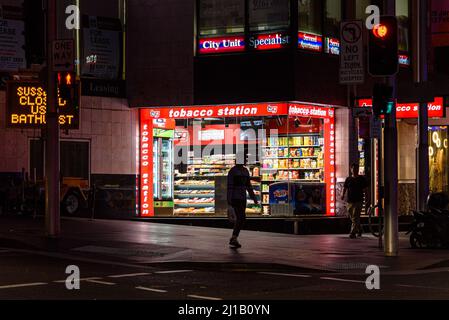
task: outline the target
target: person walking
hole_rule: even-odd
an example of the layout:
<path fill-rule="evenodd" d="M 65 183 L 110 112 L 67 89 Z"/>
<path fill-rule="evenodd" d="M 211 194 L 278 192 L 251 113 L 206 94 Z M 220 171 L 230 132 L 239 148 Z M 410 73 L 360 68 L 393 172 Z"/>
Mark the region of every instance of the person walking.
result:
<path fill-rule="evenodd" d="M 343 194 L 341 199 L 344 200 L 347 191 L 348 195 L 347 197 L 348 207 L 348 213 L 352 223 L 351 229 L 349 237 L 355 239 L 357 234 L 360 238 L 362 235 L 362 228 L 360 222 L 360 217 L 363 205 L 364 196 L 368 198 L 368 194 L 367 189 L 368 185 L 367 181 L 364 176 L 359 176 L 359 165 L 355 163 L 351 165 L 351 175 L 345 180 Z"/>
<path fill-rule="evenodd" d="M 244 225 L 246 218 L 247 191 L 257 206 L 258 202 L 251 184 L 250 175 L 248 169 L 242 164 L 237 164 L 228 172 L 227 183 L 227 199 L 228 205 L 234 209 L 235 215 L 235 221 L 232 236 L 229 242 L 230 247 L 240 248 L 241 246 L 237 239 Z"/>

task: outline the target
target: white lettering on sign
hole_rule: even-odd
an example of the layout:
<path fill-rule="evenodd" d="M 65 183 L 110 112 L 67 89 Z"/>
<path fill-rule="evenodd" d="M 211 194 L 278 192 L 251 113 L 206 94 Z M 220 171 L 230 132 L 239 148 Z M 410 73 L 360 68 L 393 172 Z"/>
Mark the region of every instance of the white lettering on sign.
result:
<path fill-rule="evenodd" d="M 186 109 L 182 108 L 177 110 L 171 109 L 169 111 L 169 118 L 200 118 L 216 116 L 233 116 L 254 115 L 258 115 L 258 107 L 247 107 L 243 106 L 231 107 L 227 107 L 221 108 L 215 111 L 214 113 L 214 109 Z"/>
<path fill-rule="evenodd" d="M 290 36 L 284 36 L 281 34 L 277 34 L 273 35 L 269 35 L 265 37 L 262 36 L 257 38 L 253 37 L 250 38 L 249 43 L 250 47 L 256 49 L 259 47 L 267 46 L 280 45 L 286 45 L 290 43 Z"/>
<path fill-rule="evenodd" d="M 204 41 L 202 45 L 204 49 L 208 50 L 209 49 L 219 50 L 221 48 L 235 48 L 240 47 L 243 45 L 241 40 L 237 39 L 236 40 L 224 39 L 226 40 L 216 41 L 212 40 L 208 41 Z"/>
<path fill-rule="evenodd" d="M 346 21 L 341 23 L 341 27 L 340 31 L 341 41 L 340 70 L 340 84 L 358 84 L 364 82 L 363 48 L 362 27 L 362 21 Z"/>
<path fill-rule="evenodd" d="M 53 42 L 52 63 L 53 71 L 73 71 L 74 67 L 74 40 L 57 40 Z"/>
<path fill-rule="evenodd" d="M 295 115 L 310 116 L 314 116 L 327 117 L 327 110 L 325 109 L 316 108 L 304 107 L 293 106 L 295 105 L 289 107 L 289 115 Z"/>

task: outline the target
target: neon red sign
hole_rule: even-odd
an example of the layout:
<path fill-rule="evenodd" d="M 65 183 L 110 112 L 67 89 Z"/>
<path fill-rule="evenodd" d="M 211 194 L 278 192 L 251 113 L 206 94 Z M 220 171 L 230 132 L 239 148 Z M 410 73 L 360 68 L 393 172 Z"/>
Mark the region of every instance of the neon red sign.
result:
<path fill-rule="evenodd" d="M 244 36 L 237 36 L 235 37 L 228 37 L 208 38 L 204 38 L 199 40 L 199 54 L 208 54 L 228 52 L 235 52 L 244 51 L 245 47 Z"/>
<path fill-rule="evenodd" d="M 318 52 L 321 52 L 323 43 L 322 40 L 322 36 L 302 32 L 298 32 L 298 46 L 299 48 Z"/>
<path fill-rule="evenodd" d="M 289 107 L 289 115 L 292 116 L 299 116 L 317 118 L 329 118 L 334 116 L 334 110 L 331 108 L 320 107 L 308 105 L 298 104 L 290 104 Z"/>
<path fill-rule="evenodd" d="M 217 117 L 233 117 L 256 116 L 285 115 L 287 114 L 287 103 L 280 103 L 278 104 L 253 104 L 235 105 L 213 106 L 183 107 L 164 108 L 156 109 L 143 109 L 143 111 L 147 113 L 147 117 L 156 118 L 166 118 L 183 119 L 194 118 Z"/>
<path fill-rule="evenodd" d="M 274 34 L 268 34 L 258 35 L 254 36 L 249 39 L 249 45 L 252 49 L 261 50 L 267 50 L 284 48 L 290 44 L 290 36 L 280 33 L 276 33 Z"/>
<path fill-rule="evenodd" d="M 141 116 L 140 127 L 140 137 L 139 141 L 140 165 L 140 208 L 141 216 L 145 217 L 154 215 L 153 196 L 153 180 L 152 176 L 153 166 L 152 150 L 153 144 L 153 128 L 152 121 Z M 141 114 L 144 112 L 141 109 Z"/>
<path fill-rule="evenodd" d="M 418 118 L 419 108 L 419 103 L 398 103 L 396 107 L 396 118 L 400 119 L 403 118 Z M 440 118 L 444 117 L 444 105 L 442 97 L 435 97 L 434 101 L 428 104 L 428 118 Z M 358 99 L 358 107 L 372 107 L 372 99 Z"/>

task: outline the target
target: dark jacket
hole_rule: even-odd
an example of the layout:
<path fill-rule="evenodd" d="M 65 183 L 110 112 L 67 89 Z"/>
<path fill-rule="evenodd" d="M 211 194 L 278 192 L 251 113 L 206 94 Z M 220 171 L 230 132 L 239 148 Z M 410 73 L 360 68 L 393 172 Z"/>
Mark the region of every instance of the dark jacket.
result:
<path fill-rule="evenodd" d="M 247 200 L 247 190 L 252 200 L 257 201 L 257 199 L 255 195 L 251 184 L 249 171 L 243 166 L 236 165 L 230 170 L 228 174 L 227 187 L 227 200 L 229 204 L 234 200 Z"/>

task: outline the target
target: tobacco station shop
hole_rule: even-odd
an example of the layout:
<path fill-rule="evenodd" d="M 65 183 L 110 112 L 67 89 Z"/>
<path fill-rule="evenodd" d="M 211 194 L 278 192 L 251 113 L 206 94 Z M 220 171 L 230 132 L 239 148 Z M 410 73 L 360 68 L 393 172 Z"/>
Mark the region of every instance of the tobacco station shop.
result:
<path fill-rule="evenodd" d="M 251 176 L 251 182 L 260 205 L 247 198 L 247 215 L 257 217 L 304 215 L 335 215 L 335 136 L 334 107 L 307 103 L 282 102 L 278 103 L 150 108 L 140 108 L 140 130 L 137 152 L 137 159 L 140 171 L 137 186 L 138 198 L 137 213 L 142 217 L 164 216 L 183 217 L 225 217 L 227 209 L 227 173 L 236 163 L 245 160 Z"/>

